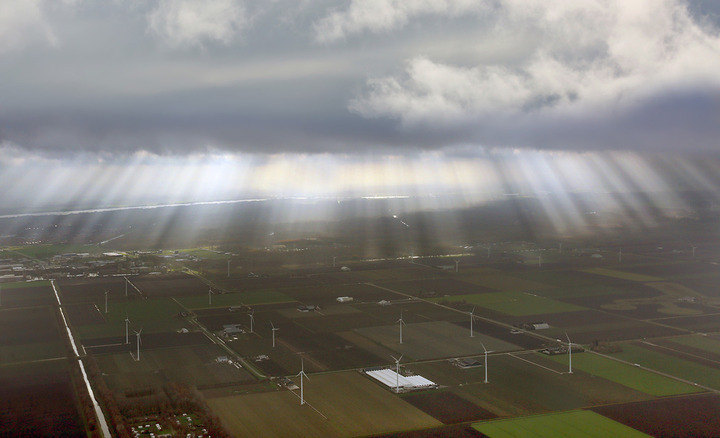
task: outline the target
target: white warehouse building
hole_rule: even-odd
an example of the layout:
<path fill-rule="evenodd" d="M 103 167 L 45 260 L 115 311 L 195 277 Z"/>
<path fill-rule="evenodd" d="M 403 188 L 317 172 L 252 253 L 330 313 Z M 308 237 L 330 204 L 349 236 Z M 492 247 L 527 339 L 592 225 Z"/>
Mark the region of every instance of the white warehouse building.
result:
<path fill-rule="evenodd" d="M 381 369 L 377 370 L 366 371 L 366 374 L 394 390 L 398 386 L 400 391 L 408 391 L 432 388 L 436 388 L 437 384 L 419 375 L 411 376 L 404 376 L 401 374 L 397 374 L 393 369 Z"/>

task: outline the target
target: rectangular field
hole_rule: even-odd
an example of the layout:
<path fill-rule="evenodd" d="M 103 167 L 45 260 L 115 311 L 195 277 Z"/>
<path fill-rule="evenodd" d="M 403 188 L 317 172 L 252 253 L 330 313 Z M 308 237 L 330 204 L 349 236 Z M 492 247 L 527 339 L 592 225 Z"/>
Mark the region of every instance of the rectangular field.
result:
<path fill-rule="evenodd" d="M 602 415 L 653 436 L 670 436 L 678 438 L 711 437 L 717 436 L 720 426 L 720 418 L 717 414 L 720 410 L 720 397 L 715 394 L 700 394 L 688 396 L 665 398 L 657 400 L 601 406 L 591 409 Z"/>
<path fill-rule="evenodd" d="M 619 384 L 579 372 L 570 375 L 566 374 L 567 368 L 566 363 L 557 363 L 538 353 L 513 353 L 511 354 L 495 354 L 488 357 L 488 384 L 483 383 L 485 370 L 483 366 L 469 369 L 462 369 L 446 361 L 406 365 L 407 369 L 450 389 L 461 397 L 494 414 L 503 417 L 572 409 L 595 405 L 647 399 L 648 395 Z M 483 356 L 477 358 L 483 363 Z"/>
<path fill-rule="evenodd" d="M 356 332 L 392 350 L 418 360 L 480 354 L 483 350 L 481 342 L 490 350 L 499 351 L 520 350 L 519 346 L 475 332 L 475 337 L 470 337 L 469 332 L 454 324 L 444 321 L 408 324 L 403 327 L 403 343 L 399 344 L 399 325 L 359 328 Z"/>
<path fill-rule="evenodd" d="M 0 398 L 0 436 L 86 436 L 85 428 L 77 408 L 77 402 L 68 367 L 68 360 L 62 360 L 42 363 L 0 367 L 0 386 L 2 394 Z"/>
<path fill-rule="evenodd" d="M 653 276 L 640 274 L 612 269 L 595 267 L 597 268 L 593 268 L 583 269 L 582 272 L 615 278 L 625 280 L 639 282 L 647 282 L 662 281 L 664 278 Z"/>
<path fill-rule="evenodd" d="M 206 290 L 202 295 L 188 296 L 178 298 L 178 300 L 183 306 L 193 309 L 200 309 L 217 308 L 246 305 L 256 305 L 295 302 L 295 300 L 282 292 L 270 290 L 260 291 L 250 291 L 237 293 L 221 294 L 213 294 L 211 304 Z"/>
<path fill-rule="evenodd" d="M 527 437 L 531 438 L 580 437 L 594 437 L 598 438 L 613 437 L 647 437 L 648 435 L 602 416 L 592 411 L 579 410 L 574 411 L 511 419 L 497 420 L 473 424 L 474 428 L 490 438 L 502 438 Z"/>
<path fill-rule="evenodd" d="M 648 368 L 675 376 L 713 388 L 720 389 L 720 369 L 713 367 L 708 367 L 696 362 L 679 357 L 682 353 L 673 354 L 670 350 L 667 355 L 661 350 L 655 351 L 649 346 L 634 344 L 623 344 L 622 351 L 612 355 L 626 361 L 639 364 Z"/>
<path fill-rule="evenodd" d="M 514 316 L 521 316 L 584 310 L 584 308 L 576 305 L 554 300 L 537 295 L 523 292 L 496 292 L 492 293 L 488 293 L 465 295 L 456 295 L 432 300 L 438 302 L 465 302 L 469 304 L 477 305 L 494 311 Z"/>
<path fill-rule="evenodd" d="M 665 396 L 697 392 L 701 389 L 637 367 L 587 352 L 573 355 L 573 368 L 583 371 L 646 393 L 655 396 Z M 549 356 L 554 361 L 567 363 L 568 359 L 567 355 Z"/>
<path fill-rule="evenodd" d="M 48 281 L 41 281 L 0 283 L 0 295 L 2 306 L 1 308 L 18 307 L 26 307 L 42 305 L 51 305 L 55 302 L 52 290 Z"/>
<path fill-rule="evenodd" d="M 308 404 L 300 406 L 299 395 L 286 390 L 211 399 L 207 401 L 212 410 L 221 420 L 229 432 L 235 436 L 314 436 L 345 437 L 378 434 L 402 430 L 427 428 L 442 425 L 439 421 L 428 415 L 356 372 L 345 372 L 312 376 L 305 383 L 305 397 Z"/>

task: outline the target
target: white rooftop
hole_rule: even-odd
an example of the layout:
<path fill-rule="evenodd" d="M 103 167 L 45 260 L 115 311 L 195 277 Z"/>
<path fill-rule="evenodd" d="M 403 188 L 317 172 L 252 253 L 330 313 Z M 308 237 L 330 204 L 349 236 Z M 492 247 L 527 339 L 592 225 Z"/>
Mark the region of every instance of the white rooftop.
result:
<path fill-rule="evenodd" d="M 437 386 L 435 383 L 419 375 L 407 377 L 397 373 L 391 369 L 382 369 L 380 370 L 367 371 L 366 374 L 391 388 L 395 388 L 397 383 L 400 388 L 405 390 L 425 388 Z"/>

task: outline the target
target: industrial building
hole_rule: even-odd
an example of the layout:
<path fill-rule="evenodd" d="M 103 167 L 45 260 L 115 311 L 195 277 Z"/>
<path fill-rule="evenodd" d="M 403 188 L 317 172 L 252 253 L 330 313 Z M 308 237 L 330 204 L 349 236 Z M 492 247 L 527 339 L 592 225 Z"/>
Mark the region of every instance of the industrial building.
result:
<path fill-rule="evenodd" d="M 394 370 L 386 368 L 381 369 L 374 369 L 365 371 L 367 375 L 377 380 L 383 384 L 394 390 L 397 386 L 401 392 L 424 389 L 437 388 L 437 384 L 419 375 L 409 376 L 404 376 L 395 372 Z"/>

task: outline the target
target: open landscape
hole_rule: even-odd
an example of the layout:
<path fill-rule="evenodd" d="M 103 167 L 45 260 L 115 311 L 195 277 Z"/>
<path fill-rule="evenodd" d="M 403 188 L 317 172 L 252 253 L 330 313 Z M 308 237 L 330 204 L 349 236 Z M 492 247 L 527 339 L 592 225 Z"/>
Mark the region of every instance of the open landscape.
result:
<path fill-rule="evenodd" d="M 287 267 L 266 272 L 240 265 L 232 255 L 209 249 L 172 252 L 147 272 L 136 272 L 138 256 L 123 251 L 111 261 L 120 272 L 104 275 L 58 277 L 2 284 L 0 318 L 6 334 L 0 347 L 0 368 L 16 394 L 47 388 L 70 400 L 61 411 L 49 408 L 41 423 L 26 422 L 28 430 L 47 430 L 62 422 L 77 431 L 88 430 L 98 422 L 83 405 L 67 336 L 63 333 L 66 322 L 111 432 L 120 436 L 147 435 L 148 423 L 161 434 L 350 436 L 447 433 L 457 436 L 511 436 L 553 430 L 572 435 L 643 436 L 670 426 L 647 425 L 624 414 L 622 406 L 645 410 L 651 419 L 674 400 L 709 404 L 720 387 L 720 326 L 713 319 L 720 311 L 714 295 L 682 284 L 687 275 L 695 278 L 717 270 L 711 259 L 659 254 L 649 258 L 639 251 L 631 262 L 595 261 L 567 243 L 564 252 L 554 249 L 553 262 L 541 266 L 505 262 L 511 251 L 496 249 L 496 255 L 453 256 L 453 269 L 445 269 L 443 259 L 415 256 L 381 261 L 355 260 Z M 396 390 L 392 380 L 385 383 L 373 377 L 373 370 L 400 371 L 397 380 L 421 376 L 425 383 Z M 688 311 L 703 321 L 703 331 L 687 326 Z M 696 432 L 709 430 L 695 414 L 688 414 Z M 16 395 L 13 404 L 30 406 L 33 398 Z M 55 371 L 39 380 L 31 377 L 51 365 Z M 22 422 L 22 408 L 6 421 Z M 224 271 L 214 269 L 218 262 L 226 265 Z M 572 358 L 568 351 L 568 339 L 572 341 Z"/>
<path fill-rule="evenodd" d="M 720 437 L 720 0 L 270 0 L 0 0 L 0 437 L 168 438 L 293 437 L 448 438 Z"/>

